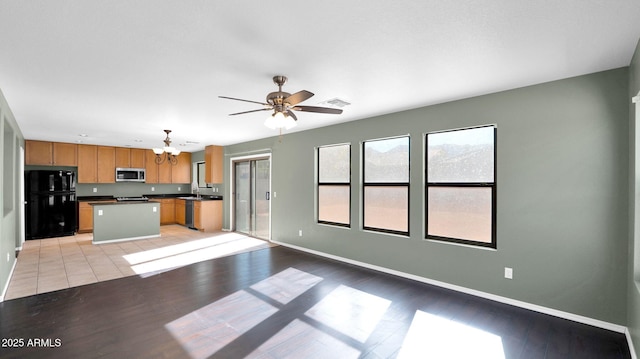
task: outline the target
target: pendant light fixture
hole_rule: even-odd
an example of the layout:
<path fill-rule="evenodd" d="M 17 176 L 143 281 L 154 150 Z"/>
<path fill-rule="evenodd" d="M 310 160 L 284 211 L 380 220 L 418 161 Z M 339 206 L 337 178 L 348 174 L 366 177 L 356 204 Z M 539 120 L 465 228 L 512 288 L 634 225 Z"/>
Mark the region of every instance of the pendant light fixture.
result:
<path fill-rule="evenodd" d="M 171 146 L 171 140 L 168 135 L 173 131 L 169 130 L 164 130 L 166 137 L 163 142 L 166 145 L 162 148 L 153 148 L 153 152 L 154 152 L 156 156 L 155 160 L 156 164 L 161 164 L 169 161 L 172 165 L 176 165 L 178 161 L 177 157 L 181 151 Z"/>

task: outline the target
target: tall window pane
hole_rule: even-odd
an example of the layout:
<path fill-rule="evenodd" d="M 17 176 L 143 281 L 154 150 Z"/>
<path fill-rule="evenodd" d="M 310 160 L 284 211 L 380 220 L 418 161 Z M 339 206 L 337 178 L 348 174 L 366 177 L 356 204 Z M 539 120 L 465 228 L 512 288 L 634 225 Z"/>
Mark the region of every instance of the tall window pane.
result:
<path fill-rule="evenodd" d="M 318 147 L 318 186 L 317 190 L 318 206 L 318 222 L 343 226 L 350 226 L 350 145 L 338 145 Z"/>
<path fill-rule="evenodd" d="M 427 238 L 437 239 L 496 248 L 495 230 L 495 195 L 496 191 L 495 176 L 495 142 L 496 130 L 494 125 L 482 127 L 427 134 L 427 169 L 426 210 Z"/>
<path fill-rule="evenodd" d="M 365 229 L 408 235 L 409 229 L 409 136 L 396 138 L 367 141 L 363 143 L 364 159 L 364 176 L 363 213 Z"/>

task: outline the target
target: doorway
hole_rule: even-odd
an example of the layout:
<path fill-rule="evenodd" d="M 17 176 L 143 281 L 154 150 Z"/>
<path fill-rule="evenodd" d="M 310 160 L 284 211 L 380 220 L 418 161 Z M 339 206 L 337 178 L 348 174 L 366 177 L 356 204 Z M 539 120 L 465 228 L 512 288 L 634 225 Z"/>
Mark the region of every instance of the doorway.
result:
<path fill-rule="evenodd" d="M 270 189 L 270 156 L 260 157 L 238 159 L 232 159 L 233 174 L 234 178 L 233 183 L 233 193 L 234 197 L 233 206 L 233 224 L 235 231 L 266 240 L 270 240 L 270 198 L 271 194 Z"/>

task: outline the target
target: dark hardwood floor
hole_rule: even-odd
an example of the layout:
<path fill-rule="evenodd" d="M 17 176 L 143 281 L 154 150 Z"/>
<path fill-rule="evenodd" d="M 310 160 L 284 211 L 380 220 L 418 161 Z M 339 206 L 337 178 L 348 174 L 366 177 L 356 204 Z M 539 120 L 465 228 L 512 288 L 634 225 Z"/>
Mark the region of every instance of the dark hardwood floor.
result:
<path fill-rule="evenodd" d="M 248 357 L 281 358 L 559 358 L 631 358 L 624 335 L 460 293 L 333 261 L 282 247 L 274 247 L 203 262 L 145 277 L 134 276 L 7 301 L 0 303 L 0 358 L 239 358 Z"/>

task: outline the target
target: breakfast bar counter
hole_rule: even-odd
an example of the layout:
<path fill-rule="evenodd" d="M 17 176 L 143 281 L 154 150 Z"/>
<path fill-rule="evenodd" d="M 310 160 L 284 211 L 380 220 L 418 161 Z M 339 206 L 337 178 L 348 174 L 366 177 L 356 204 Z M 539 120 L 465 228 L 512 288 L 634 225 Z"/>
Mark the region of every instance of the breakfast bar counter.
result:
<path fill-rule="evenodd" d="M 121 241 L 159 237 L 160 235 L 160 203 L 153 201 L 124 201 L 122 202 L 97 202 L 91 203 L 93 210 L 93 243 L 96 244 Z"/>

